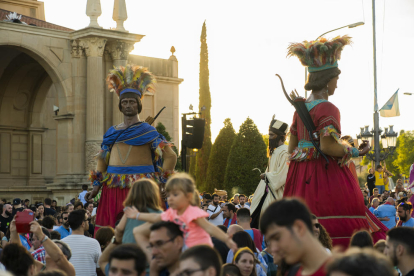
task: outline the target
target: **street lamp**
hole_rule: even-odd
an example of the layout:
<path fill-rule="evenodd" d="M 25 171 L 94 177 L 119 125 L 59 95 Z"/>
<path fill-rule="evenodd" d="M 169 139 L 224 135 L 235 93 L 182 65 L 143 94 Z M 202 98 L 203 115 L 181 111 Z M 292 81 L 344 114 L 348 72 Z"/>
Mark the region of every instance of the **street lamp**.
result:
<path fill-rule="evenodd" d="M 358 22 L 356 23 L 355 23 L 343 26 L 339 28 L 334 29 L 324 33 L 319 36 L 318 36 L 316 40 L 317 40 L 324 35 L 334 31 L 348 27 L 349 28 L 354 28 L 366 24 L 363 22 Z M 307 80 L 308 71 L 306 66 L 305 68 L 305 84 Z M 305 98 L 307 98 L 307 92 L 305 89 Z"/>
<path fill-rule="evenodd" d="M 360 146 L 363 142 L 363 140 L 367 140 L 370 144 L 371 145 L 372 145 L 373 135 L 369 130 L 369 126 L 365 126 L 365 130 L 364 127 L 361 127 L 360 135 L 357 136 L 358 143 Z"/>
<path fill-rule="evenodd" d="M 385 160 L 385 159 L 394 154 L 396 148 L 397 138 L 398 134 L 393 130 L 393 125 L 390 125 L 389 128 L 385 128 L 384 134 L 382 135 L 383 130 L 379 127 L 377 131 L 379 136 L 378 138 L 381 138 L 383 149 L 376 148 L 374 147 L 374 151 L 371 151 L 365 155 L 370 161 L 374 161 L 377 165 L 381 161 Z M 358 143 L 361 144 L 363 140 L 368 140 L 371 144 L 374 139 L 375 141 L 375 130 L 369 131 L 369 126 L 365 126 L 360 128 L 361 130 L 359 135 L 357 135 Z"/>
<path fill-rule="evenodd" d="M 343 26 L 344 27 L 337 28 L 324 33 L 322 35 L 318 36 L 318 38 L 316 40 L 326 34 L 334 31 L 348 27 L 349 28 L 353 28 L 366 24 L 363 22 L 358 22 L 356 23 L 355 23 Z"/>

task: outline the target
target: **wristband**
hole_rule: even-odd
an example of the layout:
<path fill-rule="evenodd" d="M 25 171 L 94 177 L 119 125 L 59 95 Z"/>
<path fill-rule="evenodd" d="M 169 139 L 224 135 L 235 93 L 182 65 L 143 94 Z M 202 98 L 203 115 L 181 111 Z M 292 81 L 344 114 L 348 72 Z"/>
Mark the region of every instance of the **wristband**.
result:
<path fill-rule="evenodd" d="M 44 237 L 41 241 L 41 243 L 44 243 L 48 238 L 47 234 L 46 236 L 45 234 Z"/>
<path fill-rule="evenodd" d="M 352 150 L 352 157 L 358 157 L 359 155 L 359 150 L 357 148 L 353 147 Z"/>
<path fill-rule="evenodd" d="M 100 187 L 102 185 L 100 181 L 96 180 L 92 182 L 94 183 L 92 184 L 95 188 L 95 186 L 99 186 Z"/>
<path fill-rule="evenodd" d="M 138 212 L 135 219 L 138 220 L 140 213 Z"/>

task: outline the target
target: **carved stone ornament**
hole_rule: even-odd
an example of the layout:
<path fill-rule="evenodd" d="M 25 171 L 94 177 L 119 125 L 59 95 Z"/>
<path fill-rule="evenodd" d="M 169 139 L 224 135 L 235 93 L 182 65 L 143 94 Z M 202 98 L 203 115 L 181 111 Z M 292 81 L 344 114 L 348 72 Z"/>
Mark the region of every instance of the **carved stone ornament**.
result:
<path fill-rule="evenodd" d="M 102 13 L 100 0 L 87 0 L 86 14 L 89 18 L 90 16 L 90 23 L 88 27 L 103 28 L 98 24 L 97 20 L 98 18 Z"/>
<path fill-rule="evenodd" d="M 102 57 L 105 49 L 105 45 L 107 41 L 107 39 L 97 37 L 93 37 L 91 38 L 85 38 L 80 40 L 80 44 L 79 45 L 85 49 L 85 52 L 87 56 L 96 57 Z"/>
<path fill-rule="evenodd" d="M 115 30 L 120 31 L 127 32 L 124 27 L 124 21 L 128 18 L 127 13 L 126 3 L 125 0 L 114 0 L 113 17 L 112 17 L 115 22 L 116 20 L 117 26 Z"/>
<path fill-rule="evenodd" d="M 85 145 L 86 159 L 86 172 L 88 172 L 92 170 L 96 170 L 97 163 L 96 156 L 100 151 L 101 149 L 101 142 L 97 141 L 86 141 Z"/>
<path fill-rule="evenodd" d="M 127 60 L 128 58 L 129 53 L 134 49 L 134 45 L 135 44 L 126 42 L 120 41 L 115 41 L 108 43 L 107 48 L 113 60 Z"/>
<path fill-rule="evenodd" d="M 73 58 L 79 58 L 84 55 L 83 47 L 80 45 L 80 41 L 78 40 L 72 40 L 72 47 L 71 54 Z"/>
<path fill-rule="evenodd" d="M 14 94 L 13 101 L 13 105 L 14 109 L 18 110 L 22 110 L 26 109 L 29 103 L 30 99 L 30 92 L 27 90 L 23 90 L 19 91 L 16 91 L 18 92 Z"/>

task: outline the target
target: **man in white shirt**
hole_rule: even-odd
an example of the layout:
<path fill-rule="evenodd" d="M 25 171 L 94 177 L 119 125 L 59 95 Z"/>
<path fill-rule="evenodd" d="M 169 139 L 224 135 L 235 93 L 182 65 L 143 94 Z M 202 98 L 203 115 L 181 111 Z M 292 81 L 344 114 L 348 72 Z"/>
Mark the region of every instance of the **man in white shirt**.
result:
<path fill-rule="evenodd" d="M 68 219 L 69 225 L 72 230 L 72 234 L 65 238 L 61 240 L 68 244 L 71 249 L 72 253 L 72 257 L 70 260 L 74 267 L 77 275 L 88 276 L 97 276 L 96 269 L 99 268 L 98 261 L 101 254 L 101 250 L 99 242 L 96 240 L 85 236 L 84 232 L 88 230 L 89 226 L 88 217 L 85 209 L 80 209 L 70 212 Z"/>
<path fill-rule="evenodd" d="M 246 202 L 247 199 L 245 195 L 244 194 L 240 194 L 239 197 L 239 202 L 241 202 L 237 205 L 234 206 L 239 209 L 241 208 L 245 208 L 250 210 L 250 206 L 247 205 Z"/>
<path fill-rule="evenodd" d="M 215 225 L 217 226 L 219 225 L 223 225 L 223 219 L 222 208 L 220 207 L 219 200 L 219 195 L 215 194 L 212 195 L 213 200 L 211 205 L 209 205 L 207 209 L 207 213 L 209 214 L 209 221 Z"/>

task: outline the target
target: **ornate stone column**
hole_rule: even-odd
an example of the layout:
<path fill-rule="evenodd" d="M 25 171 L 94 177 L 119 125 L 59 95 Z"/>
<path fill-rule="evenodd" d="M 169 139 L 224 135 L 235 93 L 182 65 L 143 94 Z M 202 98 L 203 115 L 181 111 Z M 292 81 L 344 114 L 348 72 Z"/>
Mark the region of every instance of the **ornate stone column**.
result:
<path fill-rule="evenodd" d="M 86 107 L 86 141 L 85 145 L 86 159 L 85 169 L 88 171 L 96 168 L 96 161 L 94 157 L 100 150 L 100 146 L 104 132 L 104 82 L 102 78 L 103 76 L 103 55 L 107 39 L 96 37 L 88 37 L 80 40 L 80 43 L 84 49 L 87 57 L 87 84 Z"/>
<path fill-rule="evenodd" d="M 116 20 L 117 26 L 115 30 L 120 31 L 127 32 L 124 27 L 124 20 L 125 22 L 128 17 L 127 14 L 126 4 L 125 0 L 114 0 L 113 17 L 112 17 L 115 22 Z"/>
<path fill-rule="evenodd" d="M 121 66 L 126 66 L 128 57 L 130 52 L 134 49 L 134 43 L 126 42 L 117 40 L 111 42 L 107 44 L 107 49 L 111 56 L 113 61 L 113 65 L 116 67 Z M 112 124 L 115 125 L 120 124 L 123 120 L 123 114 L 119 110 L 118 103 L 119 105 L 119 100 L 117 94 L 113 92 L 113 114 L 112 118 L 113 118 Z"/>

